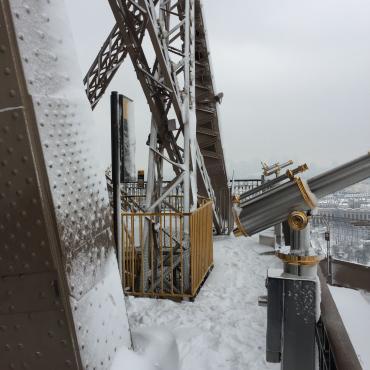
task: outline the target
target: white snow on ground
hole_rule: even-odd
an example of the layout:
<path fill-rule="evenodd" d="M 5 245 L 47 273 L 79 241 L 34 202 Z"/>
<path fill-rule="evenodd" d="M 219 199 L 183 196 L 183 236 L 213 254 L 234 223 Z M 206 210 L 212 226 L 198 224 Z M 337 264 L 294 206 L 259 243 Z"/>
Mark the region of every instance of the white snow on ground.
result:
<path fill-rule="evenodd" d="M 366 296 L 364 292 L 346 288 L 329 286 L 330 291 L 336 304 L 351 341 L 354 348 L 364 369 L 370 369 L 370 352 L 369 347 L 370 319 L 370 301 L 369 296 Z"/>
<path fill-rule="evenodd" d="M 132 369 L 191 370 L 211 370 L 215 369 L 234 370 L 249 370 L 279 369 L 281 365 L 265 363 L 266 308 L 257 306 L 258 295 L 266 295 L 265 282 L 267 268 L 279 262 L 274 256 L 259 254 L 273 249 L 260 246 L 255 238 L 217 237 L 214 244 L 214 269 L 194 302 L 184 302 L 178 303 L 168 300 L 159 300 L 129 297 L 127 307 L 136 353 L 129 353 Z M 127 368 L 124 360 L 128 351 L 123 350 L 121 361 L 117 358 L 112 370 L 120 370 Z"/>

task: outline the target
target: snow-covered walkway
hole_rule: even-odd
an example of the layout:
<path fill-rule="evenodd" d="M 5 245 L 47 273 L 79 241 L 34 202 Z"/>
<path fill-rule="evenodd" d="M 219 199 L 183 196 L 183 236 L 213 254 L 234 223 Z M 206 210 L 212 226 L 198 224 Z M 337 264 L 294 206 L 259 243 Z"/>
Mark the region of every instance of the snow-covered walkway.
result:
<path fill-rule="evenodd" d="M 127 298 L 127 308 L 136 350 L 141 353 L 140 364 L 146 362 L 142 369 L 189 370 L 223 369 L 228 370 L 250 370 L 278 369 L 281 365 L 265 363 L 266 308 L 257 306 L 258 296 L 266 294 L 265 281 L 267 267 L 277 263 L 275 256 L 259 254 L 272 249 L 258 245 L 257 238 L 236 238 L 232 237 L 215 237 L 214 250 L 214 269 L 194 302 L 177 303 L 172 301 L 137 298 Z"/>

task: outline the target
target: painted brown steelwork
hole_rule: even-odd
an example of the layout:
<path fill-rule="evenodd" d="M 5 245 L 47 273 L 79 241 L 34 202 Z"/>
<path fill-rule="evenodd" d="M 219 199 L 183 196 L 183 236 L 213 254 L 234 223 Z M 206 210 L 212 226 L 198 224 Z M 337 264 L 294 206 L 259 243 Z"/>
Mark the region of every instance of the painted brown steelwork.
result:
<path fill-rule="evenodd" d="M 57 265 L 60 261 L 61 256 L 58 252 L 58 243 L 53 234 L 56 223 L 55 217 L 50 209 L 51 199 L 48 183 L 43 175 L 46 171 L 32 105 L 27 93 L 26 83 L 22 68 L 10 6 L 7 1 L 0 1 L 0 69 L 6 73 L 0 73 L 0 180 L 0 316 L 0 369 L 18 368 L 47 369 L 52 362 L 55 369 L 63 369 L 68 365 L 70 369 L 82 369 L 80 358 L 75 352 L 77 345 L 76 337 L 71 330 L 71 311 L 68 304 L 63 298 L 67 289 L 66 281 L 58 271 Z"/>
<path fill-rule="evenodd" d="M 196 33 L 195 37 L 196 83 L 196 105 L 197 127 L 197 140 L 209 175 L 216 195 L 216 199 L 226 198 L 230 203 L 230 195 L 228 187 L 228 180 L 223 151 L 219 122 L 218 106 L 220 99 L 216 96 L 217 92 L 214 85 L 208 40 L 203 17 L 202 5 L 201 1 L 195 1 L 195 27 Z M 225 208 L 220 216 L 224 219 L 227 219 L 229 210 Z"/>
<path fill-rule="evenodd" d="M 125 307 L 112 240 L 110 211 L 103 170 L 100 168 L 91 131 L 91 110 L 80 88 L 81 77 L 75 62 L 76 58 L 66 21 L 67 17 L 63 2 L 49 2 L 12 0 L 0 2 L 0 69 L 6 73 L 0 73 L 0 258 L 0 368 L 58 369 L 109 368 L 117 348 L 130 345 L 127 317 L 123 314 Z"/>

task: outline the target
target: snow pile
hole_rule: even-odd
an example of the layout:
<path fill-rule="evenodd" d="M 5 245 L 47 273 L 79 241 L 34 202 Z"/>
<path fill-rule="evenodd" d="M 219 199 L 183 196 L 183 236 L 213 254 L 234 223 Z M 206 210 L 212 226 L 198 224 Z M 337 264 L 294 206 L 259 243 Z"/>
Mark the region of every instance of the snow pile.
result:
<path fill-rule="evenodd" d="M 266 295 L 265 282 L 267 268 L 278 262 L 271 254 L 260 254 L 273 249 L 258 245 L 256 238 L 219 237 L 215 239 L 214 248 L 215 267 L 195 301 L 178 303 L 167 300 L 158 300 L 128 297 L 127 306 L 129 319 L 133 334 L 134 345 L 139 354 L 130 354 L 130 360 L 136 365 L 128 366 L 123 352 L 121 360 L 116 358 L 114 370 L 128 368 L 144 370 L 150 369 L 171 370 L 209 370 L 213 369 L 238 370 L 247 369 L 251 370 L 276 369 L 280 368 L 280 364 L 267 364 L 265 360 L 266 308 L 257 306 L 258 295 Z"/>
<path fill-rule="evenodd" d="M 136 351 L 136 353 L 125 348 L 121 348 L 114 359 L 111 370 L 120 370 L 124 369 L 141 370 L 155 370 L 159 369 L 164 370 L 174 370 L 179 369 L 179 356 L 175 336 L 170 332 L 161 328 L 146 328 L 148 329 L 134 331 L 132 334 L 133 341 Z"/>
<path fill-rule="evenodd" d="M 340 287 L 328 286 L 332 295 L 342 319 L 344 325 L 361 364 L 364 369 L 370 369 L 369 332 L 370 334 L 370 302 L 369 295 L 356 290 Z"/>

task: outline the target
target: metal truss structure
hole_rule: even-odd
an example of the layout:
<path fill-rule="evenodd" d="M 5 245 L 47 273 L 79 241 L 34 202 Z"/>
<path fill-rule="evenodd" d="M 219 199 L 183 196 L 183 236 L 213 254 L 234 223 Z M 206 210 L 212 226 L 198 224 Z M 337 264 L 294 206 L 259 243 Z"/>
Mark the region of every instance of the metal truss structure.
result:
<path fill-rule="evenodd" d="M 221 196 L 229 200 L 228 185 L 218 121 L 217 102 L 221 101 L 221 96 L 216 96 L 212 76 L 206 33 L 200 0 L 182 0 L 178 1 L 160 0 L 109 0 L 116 23 L 84 79 L 87 94 L 93 109 L 97 104 L 126 55 L 130 57 L 152 114 L 152 119 L 149 144 L 150 149 L 149 156 L 147 196 L 146 207 L 147 211 L 154 211 L 174 188 L 181 184 L 183 188 L 184 198 L 184 212 L 189 212 L 197 207 L 198 192 L 214 201 L 214 226 L 218 232 L 224 231 L 222 225 L 227 216 L 227 210 L 219 208 Z M 173 168 L 173 178 L 164 189 L 162 185 L 164 161 Z M 146 34 L 150 41 L 150 49 L 144 50 L 143 39 Z M 155 55 L 154 62 L 150 63 L 150 54 L 154 51 Z"/>

